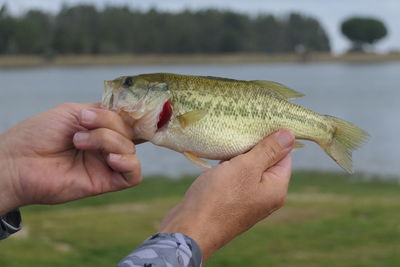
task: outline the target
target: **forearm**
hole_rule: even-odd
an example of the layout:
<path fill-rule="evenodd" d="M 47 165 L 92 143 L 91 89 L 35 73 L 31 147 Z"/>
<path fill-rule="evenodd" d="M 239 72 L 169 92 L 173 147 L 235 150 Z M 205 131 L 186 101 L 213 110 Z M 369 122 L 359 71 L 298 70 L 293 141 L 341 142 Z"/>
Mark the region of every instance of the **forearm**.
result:
<path fill-rule="evenodd" d="M 118 267 L 141 266 L 163 266 L 186 267 L 196 267 L 201 266 L 201 252 L 196 242 L 187 236 L 177 233 L 160 233 L 153 236 L 148 239 L 134 251 L 118 264 Z"/>

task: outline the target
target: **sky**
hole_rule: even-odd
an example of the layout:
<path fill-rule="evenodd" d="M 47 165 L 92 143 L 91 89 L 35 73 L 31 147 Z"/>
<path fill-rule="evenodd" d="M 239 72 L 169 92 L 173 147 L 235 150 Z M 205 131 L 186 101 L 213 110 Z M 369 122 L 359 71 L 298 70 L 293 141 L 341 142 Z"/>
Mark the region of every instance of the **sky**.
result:
<path fill-rule="evenodd" d="M 284 15 L 294 11 L 315 17 L 319 20 L 328 33 L 330 39 L 333 52 L 337 54 L 346 51 L 349 47 L 349 42 L 341 35 L 339 25 L 345 19 L 351 16 L 372 16 L 381 20 L 385 23 L 388 29 L 388 36 L 382 41 L 378 43 L 376 47 L 378 52 L 385 52 L 393 50 L 400 50 L 400 0 L 243 0 L 152 0 L 43 0 L 0 0 L 0 4 L 6 3 L 13 14 L 20 14 L 32 8 L 37 8 L 48 11 L 57 12 L 63 4 L 73 5 L 81 3 L 91 3 L 101 8 L 107 5 L 126 5 L 144 10 L 154 7 L 161 10 L 178 11 L 188 8 L 194 10 L 205 8 L 213 8 L 226 9 L 254 15 L 261 13 L 271 13 L 275 15 Z"/>

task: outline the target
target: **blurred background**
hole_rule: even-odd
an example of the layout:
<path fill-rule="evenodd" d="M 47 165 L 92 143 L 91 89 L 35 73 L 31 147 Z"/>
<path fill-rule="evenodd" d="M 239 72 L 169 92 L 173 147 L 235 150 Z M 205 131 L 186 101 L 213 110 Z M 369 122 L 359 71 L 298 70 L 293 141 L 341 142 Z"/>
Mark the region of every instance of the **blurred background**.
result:
<path fill-rule="evenodd" d="M 248 80 L 270 80 L 282 83 L 306 95 L 295 102 L 320 113 L 340 117 L 361 127 L 371 134 L 369 143 L 353 154 L 355 175 L 347 175 L 315 144 L 307 143 L 306 147 L 294 152 L 294 172 L 287 207 L 230 244 L 214 257 L 206 266 L 388 266 L 400 266 L 400 214 L 400 187 L 399 125 L 400 101 L 400 2 L 396 0 L 360 0 L 337 1 L 307 0 L 300 1 L 222 0 L 215 1 L 143 0 L 88 1 L 70 0 L 0 0 L 0 133 L 25 118 L 65 102 L 95 102 L 101 99 L 103 80 L 125 75 L 158 72 L 217 76 Z M 32 207 L 24 209 L 25 230 L 0 244 L 0 266 L 71 266 L 109 266 L 116 263 L 146 237 L 156 231 L 163 214 L 177 202 L 191 182 L 201 171 L 178 153 L 148 144 L 137 146 L 144 173 L 146 180 L 140 187 L 123 192 L 94 198 L 56 207 Z"/>

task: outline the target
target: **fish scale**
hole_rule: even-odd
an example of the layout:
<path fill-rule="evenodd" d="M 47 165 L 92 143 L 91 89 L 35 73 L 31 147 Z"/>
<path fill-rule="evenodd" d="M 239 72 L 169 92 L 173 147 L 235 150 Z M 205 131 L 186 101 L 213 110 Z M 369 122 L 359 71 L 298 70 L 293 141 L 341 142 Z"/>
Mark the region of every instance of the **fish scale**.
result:
<path fill-rule="evenodd" d="M 163 73 L 124 76 L 111 81 L 106 81 L 105 95 L 112 91 L 119 95 L 117 106 L 110 105 L 108 96 L 103 96 L 103 105 L 118 112 L 126 110 L 136 119 L 131 121 L 138 137 L 185 154 L 190 159 L 199 165 L 206 165 L 198 158 L 217 159 L 228 159 L 247 151 L 264 137 L 280 129 L 287 129 L 292 131 L 298 139 L 304 139 L 314 141 L 323 148 L 328 155 L 347 171 L 352 172 L 351 152 L 360 146 L 366 141 L 368 134 L 361 129 L 349 123 L 337 118 L 319 114 L 311 110 L 291 102 L 287 100 L 303 95 L 281 84 L 269 81 L 244 81 L 218 77 L 202 76 L 193 76 Z M 170 101 L 172 113 L 169 122 L 160 129 L 154 127 L 158 114 L 162 114 L 160 107 L 164 105 L 166 101 Z M 123 87 L 129 77 L 130 87 Z M 137 113 L 143 112 L 143 120 Z M 135 107 L 142 107 L 140 112 Z M 119 94 L 120 91 L 127 91 L 123 94 Z"/>

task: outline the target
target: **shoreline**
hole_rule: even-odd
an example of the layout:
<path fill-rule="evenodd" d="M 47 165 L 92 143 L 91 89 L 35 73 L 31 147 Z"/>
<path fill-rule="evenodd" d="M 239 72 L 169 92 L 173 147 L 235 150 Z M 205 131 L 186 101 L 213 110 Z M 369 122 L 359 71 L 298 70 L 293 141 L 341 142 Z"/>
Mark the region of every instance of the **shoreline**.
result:
<path fill-rule="evenodd" d="M 153 55 L 155 54 L 141 55 L 124 54 L 114 55 L 66 55 L 60 56 L 50 59 L 39 56 L 23 55 L 13 56 L 15 55 L 0 56 L 0 68 L 33 67 L 62 66 L 91 66 L 114 65 L 144 65 L 167 64 L 228 64 L 251 63 L 303 63 L 326 62 L 363 63 L 381 62 L 396 61 L 400 61 L 400 52 L 395 53 L 382 54 L 362 53 L 358 53 L 338 55 L 334 55 L 323 53 L 317 53 L 305 55 L 287 54 L 245 54 L 241 53 L 231 54 L 213 54 L 167 55 Z"/>

